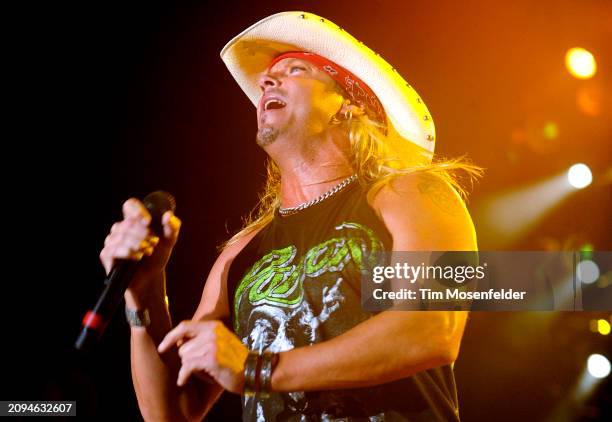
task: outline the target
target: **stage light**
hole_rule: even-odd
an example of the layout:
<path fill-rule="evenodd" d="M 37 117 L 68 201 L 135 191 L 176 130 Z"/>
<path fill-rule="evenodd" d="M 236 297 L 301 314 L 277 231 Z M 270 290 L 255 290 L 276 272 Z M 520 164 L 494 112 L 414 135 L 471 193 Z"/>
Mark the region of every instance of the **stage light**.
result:
<path fill-rule="evenodd" d="M 576 273 L 580 281 L 585 284 L 592 284 L 598 279 L 600 275 L 600 271 L 598 265 L 594 261 L 588 260 L 582 260 L 576 267 Z"/>
<path fill-rule="evenodd" d="M 547 418 L 543 419 L 548 421 L 567 420 L 573 420 L 574 418 L 576 409 L 581 408 L 583 403 L 585 403 L 601 383 L 603 378 L 607 377 L 610 373 L 611 367 L 610 361 L 604 356 L 600 354 L 592 354 L 587 359 L 586 366 L 567 395 L 558 400 L 558 404 Z"/>
<path fill-rule="evenodd" d="M 566 67 L 571 74 L 577 78 L 582 79 L 587 79 L 592 77 L 596 72 L 596 62 L 592 53 L 591 53 L 585 49 L 576 47 L 568 50 L 565 57 Z"/>
<path fill-rule="evenodd" d="M 583 188 L 591 184 L 592 180 L 592 174 L 590 168 L 584 164 L 580 163 L 572 166 L 570 168 L 567 175 L 568 181 L 570 185 L 578 189 Z"/>
<path fill-rule="evenodd" d="M 516 187 L 510 190 L 499 192 L 483 199 L 474 206 L 475 221 L 480 221 L 480 240 L 493 248 L 502 248 L 515 241 L 528 232 L 565 198 L 576 191 L 568 182 L 566 169 L 564 171 L 529 185 Z"/>
<path fill-rule="evenodd" d="M 578 164 L 567 170 L 563 170 L 542 180 L 527 185 L 515 187 L 508 190 L 495 193 L 478 201 L 472 208 L 475 221 L 480 221 L 479 239 L 481 243 L 485 243 L 491 248 L 502 248 L 514 242 L 534 228 L 543 218 L 564 200 L 577 191 L 575 186 L 586 187 L 592 180 L 592 174 L 585 164 Z M 544 145 L 549 142 L 540 142 Z"/>
<path fill-rule="evenodd" d="M 597 331 L 602 335 L 606 335 L 610 334 L 611 330 L 611 326 L 609 322 L 607 320 L 603 319 L 599 319 L 597 322 Z"/>
<path fill-rule="evenodd" d="M 610 373 L 611 369 L 611 365 L 609 360 L 604 356 L 600 354 L 593 354 L 588 357 L 587 363 L 587 367 L 589 374 L 595 378 L 600 379 L 607 377 Z"/>

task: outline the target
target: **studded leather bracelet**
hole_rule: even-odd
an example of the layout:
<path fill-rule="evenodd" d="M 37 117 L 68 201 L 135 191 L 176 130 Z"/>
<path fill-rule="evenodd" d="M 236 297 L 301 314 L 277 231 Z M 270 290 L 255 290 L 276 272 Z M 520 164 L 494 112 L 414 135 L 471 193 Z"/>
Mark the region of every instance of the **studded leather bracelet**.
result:
<path fill-rule="evenodd" d="M 271 379 L 272 373 L 279 359 L 278 354 L 267 350 L 263 351 L 257 350 L 251 350 L 249 353 L 245 362 L 244 375 L 245 380 L 244 389 L 244 395 L 250 397 L 256 395 L 261 398 L 265 398 L 269 397 L 271 388 Z"/>

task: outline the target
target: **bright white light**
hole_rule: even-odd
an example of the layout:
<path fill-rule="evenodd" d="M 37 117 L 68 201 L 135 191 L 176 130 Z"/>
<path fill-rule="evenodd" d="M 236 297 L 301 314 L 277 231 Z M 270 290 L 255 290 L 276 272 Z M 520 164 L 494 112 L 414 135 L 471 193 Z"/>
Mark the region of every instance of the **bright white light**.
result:
<path fill-rule="evenodd" d="M 583 48 L 577 47 L 568 50 L 565 57 L 567 70 L 574 76 L 580 79 L 587 79 L 592 77 L 596 73 L 597 67 L 595 59 L 592 53 Z"/>
<path fill-rule="evenodd" d="M 589 373 L 594 377 L 600 379 L 604 378 L 610 374 L 611 369 L 611 365 L 609 360 L 604 356 L 600 354 L 593 354 L 588 357 L 587 363 L 587 368 Z"/>
<path fill-rule="evenodd" d="M 596 263 L 590 260 L 585 260 L 578 263 L 576 267 L 576 272 L 578 277 L 581 282 L 586 284 L 590 284 L 594 282 L 599 278 L 600 274 L 599 268 Z"/>
<path fill-rule="evenodd" d="M 580 163 L 578 164 L 572 165 L 568 171 L 568 182 L 574 187 L 578 189 L 583 188 L 591 184 L 592 180 L 592 174 L 590 168 L 584 164 Z"/>

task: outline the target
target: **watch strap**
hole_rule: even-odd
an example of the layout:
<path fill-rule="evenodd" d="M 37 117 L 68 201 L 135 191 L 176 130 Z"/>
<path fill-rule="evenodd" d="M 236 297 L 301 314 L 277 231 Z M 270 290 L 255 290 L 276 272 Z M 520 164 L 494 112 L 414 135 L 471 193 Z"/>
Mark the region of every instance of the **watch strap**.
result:
<path fill-rule="evenodd" d="M 126 319 L 130 326 L 137 327 L 145 327 L 149 326 L 151 322 L 148 309 L 146 308 L 143 310 L 136 310 L 125 307 L 125 313 Z"/>

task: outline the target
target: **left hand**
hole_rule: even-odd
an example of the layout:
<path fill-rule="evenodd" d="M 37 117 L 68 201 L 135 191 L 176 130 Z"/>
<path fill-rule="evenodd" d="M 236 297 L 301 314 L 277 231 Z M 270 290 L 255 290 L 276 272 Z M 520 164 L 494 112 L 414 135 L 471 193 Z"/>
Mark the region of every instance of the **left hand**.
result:
<path fill-rule="evenodd" d="M 212 378 L 225 389 L 234 393 L 241 394 L 244 387 L 244 366 L 248 353 L 247 347 L 240 341 L 236 335 L 229 331 L 221 321 L 217 320 L 201 321 L 188 320 L 182 322 L 169 332 L 158 346 L 158 352 L 163 353 L 167 351 L 175 344 L 178 348 L 178 352 L 182 362 L 177 381 L 177 386 L 184 386 L 192 374 L 204 379 Z"/>

